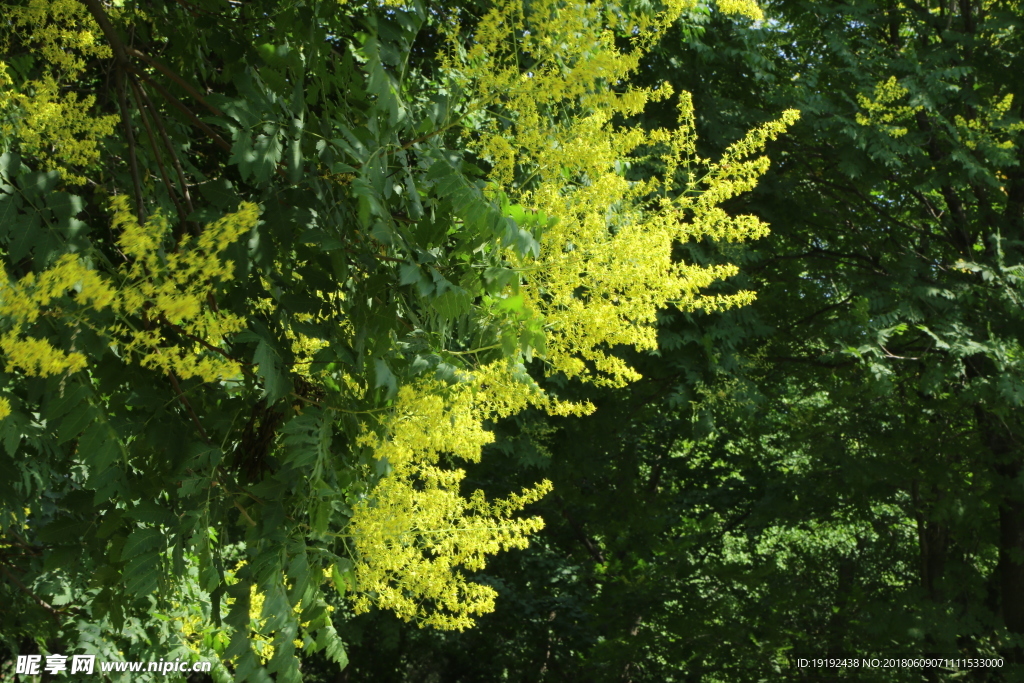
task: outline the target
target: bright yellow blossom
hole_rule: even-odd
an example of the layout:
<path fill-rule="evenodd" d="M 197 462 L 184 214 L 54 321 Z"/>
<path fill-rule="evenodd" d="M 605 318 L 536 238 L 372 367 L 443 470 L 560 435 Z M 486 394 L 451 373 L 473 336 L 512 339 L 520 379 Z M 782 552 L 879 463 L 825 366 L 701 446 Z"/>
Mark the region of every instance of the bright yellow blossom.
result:
<path fill-rule="evenodd" d="M 3 138 L 17 135 L 22 150 L 40 159 L 46 168 L 59 170 L 67 184 L 84 184 L 85 178 L 70 169 L 98 162 L 100 141 L 114 132 L 119 118 L 114 115 L 95 116 L 90 113 L 95 103 L 95 97 L 90 95 L 80 99 L 75 91 L 66 89 L 84 72 L 87 58 L 110 58 L 110 47 L 95 39 L 100 30 L 83 3 L 73 0 L 31 0 L 24 6 L 5 5 L 5 18 L 26 43 L 34 46 L 44 59 L 45 71 L 42 78 L 28 81 L 16 88 L 7 71 L 7 65 L 0 61 L 0 116 L 13 110 L 15 124 L 0 131 Z"/>
<path fill-rule="evenodd" d="M 359 591 L 354 604 L 355 612 L 364 612 L 373 604 L 393 611 L 401 618 L 436 628 L 461 630 L 473 626 L 473 617 L 493 610 L 496 593 L 492 588 L 468 580 L 462 572 L 484 569 L 487 555 L 514 548 L 526 547 L 528 535 L 544 527 L 540 517 L 517 519 L 511 515 L 550 491 L 551 483 L 546 481 L 503 500 L 487 501 L 479 489 L 466 499 L 459 491 L 466 472 L 443 464 L 450 456 L 473 462 L 480 460 L 482 447 L 493 440 L 493 435 L 483 428 L 483 421 L 496 410 L 488 389 L 480 378 L 450 387 L 436 381 L 423 381 L 400 389 L 393 410 L 384 423 L 385 439 L 371 432 L 364 433 L 363 443 L 374 447 L 375 457 L 388 463 L 394 470 L 375 487 L 372 497 L 356 507 L 349 530 L 357 553 L 356 576 Z"/>
<path fill-rule="evenodd" d="M 671 87 L 609 89 L 607 83 L 628 83 L 650 42 L 690 4 L 674 1 L 663 13 L 628 17 L 636 28 L 631 46 L 619 48 L 611 23 L 623 20 L 599 4 L 570 4 L 553 0 L 524 3 L 502 0 L 480 19 L 467 51 L 454 44 L 442 60 L 481 110 L 497 110 L 501 116 L 485 117 L 481 132 L 465 142 L 491 163 L 492 185 L 513 201 L 559 219 L 541 237 L 540 257 L 506 255 L 522 274 L 519 290 L 530 313 L 544 322 L 548 370 L 603 385 L 620 386 L 640 376 L 609 349 L 625 344 L 641 350 L 656 348 L 656 312 L 670 302 L 684 309 L 720 310 L 750 302 L 752 292 L 706 297 L 700 290 L 738 271 L 734 265 L 704 267 L 680 262 L 673 255 L 675 244 L 705 236 L 724 241 L 761 237 L 768 229 L 752 216 L 731 217 L 717 205 L 751 188 L 767 168 L 767 158 L 751 158 L 798 117 L 792 110 L 730 147 L 717 165 L 696 157 L 693 110 L 687 93 L 680 98 L 679 128 L 647 132 L 614 123 L 672 95 Z M 549 481 L 506 499 L 488 503 L 478 490 L 467 497 L 459 493 L 465 472 L 446 463 L 453 458 L 475 461 L 493 437 L 484 427 L 486 420 L 511 415 L 533 404 L 555 414 L 588 412 L 593 406 L 566 404 L 543 394 L 521 367 L 504 361 L 475 369 L 453 387 L 428 379 L 400 388 L 392 408 L 374 430 L 367 425 L 360 442 L 393 469 L 355 510 L 349 530 L 356 549 L 357 613 L 375 604 L 421 625 L 454 630 L 472 626 L 474 616 L 493 609 L 494 590 L 471 582 L 461 572 L 483 569 L 486 555 L 527 544 L 526 536 L 542 527 L 540 518 L 515 519 L 512 515 L 550 489 Z M 623 176 L 619 164 L 644 148 L 660 150 L 665 177 L 633 183 Z M 725 11 L 761 17 L 754 3 L 738 1 L 718 5 Z M 672 198 L 677 172 L 687 174 L 682 195 Z M 528 54 L 529 71 L 521 66 Z"/>
<path fill-rule="evenodd" d="M 120 231 L 118 245 L 133 260 L 119 268 L 115 279 L 89 268 L 77 254 L 64 254 L 49 268 L 12 283 L 0 272 L 0 317 L 8 321 L 11 327 L 0 339 L 0 348 L 6 359 L 8 371 L 19 369 L 30 375 L 47 376 L 83 370 L 86 360 L 80 352 L 59 350 L 46 340 L 27 336 L 28 327 L 42 316 L 66 317 L 72 325 L 89 325 L 89 310 L 112 309 L 121 316 L 134 316 L 144 309 L 148 318 L 158 323 L 154 329 L 130 329 L 122 325 L 102 332 L 123 350 L 123 357 L 135 357 L 142 366 L 173 373 L 182 378 L 198 377 L 209 382 L 235 377 L 241 373 L 237 363 L 209 350 L 245 328 L 245 319 L 229 312 L 211 312 L 207 299 L 213 285 L 232 279 L 231 265 L 221 257 L 225 248 L 257 224 L 258 206 L 243 202 L 238 211 L 208 225 L 197 238 L 183 239 L 176 250 L 166 257 L 160 254 L 170 225 L 158 214 L 141 226 L 130 212 L 125 196 L 113 199 L 113 226 Z M 164 342 L 163 324 L 170 324 L 191 338 L 201 340 L 206 347 L 167 346 Z M 66 299 L 74 291 L 75 307 Z"/>
<path fill-rule="evenodd" d="M 750 302 L 754 294 L 745 291 L 729 297 L 702 297 L 699 290 L 736 272 L 732 267 L 704 267 L 679 263 L 673 255 L 674 244 L 703 236 L 727 240 L 760 237 L 767 227 L 752 216 L 730 217 L 716 205 L 751 188 L 767 167 L 767 158 L 748 160 L 798 117 L 795 111 L 754 131 L 730 148 L 717 165 L 696 157 L 692 107 L 687 93 L 680 98 L 679 128 L 669 131 L 618 126 L 613 121 L 639 113 L 647 104 L 671 96 L 672 87 L 640 88 L 627 85 L 650 43 L 690 4 L 678 1 L 653 18 L 633 17 L 637 30 L 632 45 L 620 48 L 600 4 L 565 4 L 556 0 L 541 0 L 527 5 L 505 0 L 481 18 L 466 56 L 454 49 L 445 58 L 450 69 L 459 74 L 464 88 L 475 91 L 480 105 L 501 111 L 470 144 L 492 163 L 491 178 L 512 201 L 557 217 L 559 221 L 542 236 L 540 259 L 509 256 L 525 274 L 520 293 L 545 322 L 549 370 L 603 385 L 620 386 L 639 377 L 636 371 L 607 351 L 623 344 L 645 351 L 656 347 L 655 313 L 670 301 L 685 309 L 717 310 Z M 623 176 L 618 163 L 646 148 L 663 148 L 664 178 L 632 183 Z M 687 191 L 673 200 L 666 196 L 677 170 L 692 172 L 704 167 L 703 176 L 687 181 Z M 758 17 L 755 4 L 736 1 L 719 8 Z M 522 68 L 520 55 L 531 57 L 529 72 Z M 612 91 L 607 83 L 627 84 Z M 517 178 L 512 170 L 524 169 Z"/>

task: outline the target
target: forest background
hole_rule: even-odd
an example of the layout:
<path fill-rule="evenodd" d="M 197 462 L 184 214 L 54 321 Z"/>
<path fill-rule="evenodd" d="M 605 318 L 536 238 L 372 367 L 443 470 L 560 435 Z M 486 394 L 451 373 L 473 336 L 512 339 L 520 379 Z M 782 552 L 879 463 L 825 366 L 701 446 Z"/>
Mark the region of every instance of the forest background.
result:
<path fill-rule="evenodd" d="M 841 669 L 830 680 L 1017 680 L 1024 644 L 1024 478 L 1021 440 L 1024 199 L 1024 11 L 1018 1 L 655 3 L 400 3 L 30 0 L 3 3 L 0 72 L 0 347 L 1 638 L 6 678 L 18 654 L 94 654 L 101 661 L 211 660 L 214 680 L 531 681 L 687 681 L 824 680 L 793 665 L 798 656 L 1004 658 L 1002 669 Z"/>

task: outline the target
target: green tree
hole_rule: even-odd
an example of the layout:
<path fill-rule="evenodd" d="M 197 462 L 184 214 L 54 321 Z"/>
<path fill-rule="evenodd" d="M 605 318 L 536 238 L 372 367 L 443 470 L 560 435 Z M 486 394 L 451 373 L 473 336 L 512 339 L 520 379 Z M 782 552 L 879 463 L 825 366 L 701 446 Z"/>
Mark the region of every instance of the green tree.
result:
<path fill-rule="evenodd" d="M 1021 168 L 1022 96 L 1015 72 L 1020 69 L 1019 5 L 971 2 L 942 8 L 898 3 L 881 7 L 853 2 L 807 9 L 780 4 L 780 13 L 801 39 L 782 49 L 787 58 L 778 76 L 802 103 L 807 127 L 793 137 L 774 182 L 756 202 L 765 217 L 782 218 L 777 241 L 762 252 L 759 272 L 771 289 L 773 326 L 786 334 L 769 354 L 827 390 L 823 398 L 849 415 L 853 429 L 828 429 L 818 415 L 807 422 L 817 433 L 827 432 L 843 459 L 843 479 L 860 483 L 872 503 L 900 511 L 914 533 L 908 540 L 915 560 L 890 594 L 914 627 L 894 621 L 888 636 L 910 651 L 1003 655 L 1019 662 L 1024 613 L 1020 550 L 1021 498 L 1015 482 L 1021 465 L 1020 439 L 1020 240 L 1024 217 Z M 855 600 L 843 606 L 851 621 L 871 610 Z M 865 541 L 884 538 L 881 524 Z M 869 396 L 877 403 L 874 411 L 864 405 Z M 847 556 L 859 562 L 860 550 Z"/>
<path fill-rule="evenodd" d="M 300 680 L 300 654 L 347 660 L 334 623 L 347 614 L 381 607 L 419 625 L 461 630 L 494 607 L 494 587 L 471 579 L 492 554 L 524 545 L 543 520 L 515 515 L 551 488 L 547 480 L 462 491 L 467 466 L 494 437 L 487 424 L 525 412 L 585 415 L 589 399 L 538 381 L 553 374 L 598 386 L 623 386 L 639 376 L 612 347 L 654 348 L 656 311 L 670 301 L 687 310 L 723 310 L 751 301 L 750 292 L 705 295 L 702 290 L 736 270 L 678 259 L 679 244 L 704 235 L 741 239 L 765 232 L 756 217 L 726 215 L 718 205 L 753 186 L 768 164 L 757 152 L 797 117 L 794 111 L 752 130 L 713 164 L 694 156 L 692 107 L 683 95 L 671 125 L 645 130 L 622 121 L 671 96 L 671 87 L 629 85 L 644 56 L 686 5 L 642 6 L 502 2 L 436 7 L 418 3 L 180 1 L 173 3 L 31 0 L 3 3 L 0 73 L 0 348 L 6 365 L 0 380 L 0 466 L 12 474 L 0 484 L 2 527 L 0 634 L 9 653 L 95 653 L 102 661 L 211 658 L 217 679 Z M 662 174 L 630 177 L 627 161 L 655 158 Z M 728 10 L 760 16 L 753 4 L 735 3 Z"/>

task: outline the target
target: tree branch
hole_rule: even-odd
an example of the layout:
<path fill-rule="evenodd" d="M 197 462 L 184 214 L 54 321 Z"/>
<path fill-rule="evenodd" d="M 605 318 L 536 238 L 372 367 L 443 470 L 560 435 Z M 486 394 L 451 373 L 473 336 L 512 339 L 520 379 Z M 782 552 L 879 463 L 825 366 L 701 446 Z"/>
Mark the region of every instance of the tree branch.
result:
<path fill-rule="evenodd" d="M 210 444 L 211 441 L 193 408 L 181 389 L 178 380 L 173 372 L 169 372 L 168 375 L 179 399 L 186 408 L 197 428 L 205 443 Z"/>
<path fill-rule="evenodd" d="M 157 319 L 163 324 L 174 330 L 180 334 L 201 345 L 209 350 L 217 353 L 232 361 L 237 363 L 241 366 L 246 366 L 253 364 L 248 362 L 237 360 L 223 350 L 196 336 L 188 333 L 185 329 L 171 322 L 162 314 Z"/>
<path fill-rule="evenodd" d="M 231 150 L 231 145 L 225 141 L 193 112 L 162 86 L 158 83 L 149 78 L 146 74 L 139 70 L 132 68 L 133 72 L 135 73 L 155 89 L 172 105 L 187 116 L 193 124 L 212 138 L 214 142 L 224 150 L 230 152 Z"/>
<path fill-rule="evenodd" d="M 15 575 L 9 571 L 5 563 L 0 563 L 0 570 L 6 576 L 25 593 L 31 597 L 37 604 L 49 613 L 58 623 L 63 613 L 52 606 L 37 595 L 30 589 Z"/>
<path fill-rule="evenodd" d="M 202 95 L 191 85 L 175 72 L 152 57 L 136 49 L 130 47 L 125 49 L 126 54 L 136 57 L 151 65 L 180 86 L 194 99 L 216 116 L 223 116 L 223 112 L 218 108 L 208 103 Z"/>
<path fill-rule="evenodd" d="M 178 200 L 162 159 L 162 155 L 147 116 L 140 91 L 140 87 L 134 77 L 129 77 L 128 80 L 138 105 L 141 120 L 147 132 L 161 178 L 171 200 L 175 206 L 181 225 L 185 227 L 187 214 Z"/>
<path fill-rule="evenodd" d="M 99 0 L 79 0 L 86 6 L 90 13 L 96 21 L 111 47 L 118 63 L 124 66 L 128 65 L 128 58 L 125 47 L 109 19 Z"/>
<path fill-rule="evenodd" d="M 560 511 L 562 515 L 570 525 L 577 537 L 584 546 L 594 561 L 600 564 L 604 564 L 606 560 L 602 552 L 591 540 L 587 535 L 581 525 L 578 524 L 575 519 L 571 517 L 565 508 L 564 504 L 560 504 Z"/>
<path fill-rule="evenodd" d="M 145 219 L 145 212 L 137 154 L 137 149 L 133 130 L 131 124 L 125 93 L 126 85 L 125 81 L 127 77 L 124 69 L 118 68 L 116 89 L 119 107 L 128 145 L 128 155 L 134 195 L 136 206 L 136 215 L 140 225 Z"/>
<path fill-rule="evenodd" d="M 160 133 L 162 139 L 171 157 L 171 160 L 176 172 L 184 201 L 190 214 L 195 210 L 191 200 L 184 172 L 176 152 L 163 124 L 162 117 L 147 94 L 144 87 L 139 84 L 139 90 L 146 105 L 153 115 L 154 121 Z"/>
<path fill-rule="evenodd" d="M 859 363 L 859 359 L 854 358 L 844 361 L 832 363 L 825 362 L 815 358 L 791 356 L 772 356 L 767 359 L 774 361 L 791 362 L 807 364 L 822 367 L 834 369 Z"/>

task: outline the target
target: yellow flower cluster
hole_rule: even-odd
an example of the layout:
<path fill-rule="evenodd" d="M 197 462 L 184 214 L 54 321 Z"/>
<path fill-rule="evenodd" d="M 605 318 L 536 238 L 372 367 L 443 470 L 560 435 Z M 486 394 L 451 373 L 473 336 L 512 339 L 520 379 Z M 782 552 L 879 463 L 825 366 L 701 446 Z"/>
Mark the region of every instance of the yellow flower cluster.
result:
<path fill-rule="evenodd" d="M 1013 149 L 1015 145 L 1014 140 L 1015 135 L 1024 129 L 1024 121 L 1014 121 L 1011 117 L 1014 95 L 1009 93 L 1002 98 L 993 97 L 976 109 L 974 118 L 969 120 L 959 115 L 954 116 L 954 123 L 960 137 L 968 148 L 974 150 L 981 144 L 1007 150 Z"/>
<path fill-rule="evenodd" d="M 684 308 L 720 309 L 750 302 L 753 293 L 705 298 L 699 290 L 735 272 L 733 267 L 704 267 L 681 263 L 672 255 L 675 243 L 705 236 L 729 240 L 765 235 L 767 227 L 753 216 L 730 217 L 716 205 L 750 188 L 767 167 L 767 159 L 748 159 L 797 118 L 795 110 L 751 133 L 714 165 L 695 156 L 692 107 L 686 94 L 680 100 L 680 126 L 672 131 L 646 132 L 639 128 L 616 126 L 613 121 L 639 113 L 647 103 L 668 98 L 673 91 L 667 83 L 655 89 L 627 86 L 650 42 L 690 4 L 676 1 L 655 18 L 632 17 L 636 38 L 626 50 L 617 46 L 608 22 L 622 22 L 622 12 L 612 12 L 609 6 L 541 0 L 526 5 L 507 0 L 488 12 L 479 23 L 468 51 L 450 50 L 445 62 L 485 106 L 501 111 L 472 144 L 493 166 L 491 179 L 514 201 L 560 219 L 543 235 L 539 260 L 511 258 L 525 275 L 521 291 L 529 308 L 544 317 L 547 334 L 547 356 L 550 370 L 603 385 L 620 386 L 639 377 L 636 371 L 607 351 L 618 344 L 653 350 L 656 342 L 655 313 L 670 301 Z M 619 164 L 644 147 L 664 149 L 665 179 L 631 183 L 623 176 Z M 702 177 L 687 179 L 687 191 L 672 200 L 666 195 L 681 168 L 689 175 L 696 164 L 708 169 Z M 758 16 L 753 4 L 735 3 L 722 8 Z"/>
<path fill-rule="evenodd" d="M 5 64 L 0 60 L 0 115 L 7 114 L 7 122 L 0 127 L 0 136 L 7 139 L 17 136 L 23 152 L 35 156 L 49 169 L 58 169 L 68 184 L 84 184 L 85 178 L 68 169 L 88 165 L 99 160 L 99 141 L 114 132 L 118 119 L 116 115 L 94 116 L 89 113 L 96 101 L 92 95 L 80 99 L 75 91 L 66 89 L 83 73 L 88 58 L 108 58 L 111 54 L 110 47 L 95 39 L 100 30 L 83 4 L 75 0 L 30 0 L 26 6 L 5 6 L 5 19 L 13 31 L 26 43 L 34 46 L 44 59 L 45 71 L 40 79 L 28 80 L 16 89 Z"/>
<path fill-rule="evenodd" d="M 717 0 L 716 4 L 718 9 L 725 14 L 745 16 L 754 20 L 763 20 L 763 13 L 757 4 L 751 0 Z"/>
<path fill-rule="evenodd" d="M 150 318 L 162 319 L 182 329 L 189 337 L 215 347 L 221 345 L 225 338 L 244 329 L 246 320 L 233 313 L 208 311 L 207 298 L 214 284 L 233 279 L 232 265 L 220 258 L 224 250 L 240 236 L 252 230 L 258 221 L 259 209 L 254 203 L 243 203 L 238 210 L 208 225 L 197 238 L 184 238 L 173 253 L 160 257 L 159 250 L 169 229 L 166 219 L 158 214 L 141 226 L 130 211 L 126 197 L 120 196 L 114 200 L 114 227 L 123 231 L 119 240 L 122 250 L 135 261 L 123 272 L 132 286 L 122 288 L 121 295 L 126 310 L 138 310 L 147 307 Z M 200 354 L 200 348 L 166 347 L 158 329 L 134 331 L 125 345 L 127 351 L 145 351 L 141 365 L 174 372 L 182 378 L 198 376 L 208 382 L 238 376 L 240 369 L 236 362 L 216 354 Z"/>
<path fill-rule="evenodd" d="M 550 491 L 550 481 L 501 500 L 487 501 L 479 489 L 466 498 L 458 491 L 466 471 L 444 466 L 441 461 L 450 457 L 478 462 L 482 447 L 494 439 L 483 427 L 483 420 L 521 402 L 513 395 L 500 400 L 500 385 L 488 384 L 486 371 L 474 379 L 451 387 L 436 381 L 423 381 L 400 389 L 392 413 L 384 420 L 384 439 L 369 430 L 363 433 L 362 444 L 373 448 L 377 459 L 386 461 L 394 470 L 377 485 L 371 498 L 356 506 L 349 530 L 357 553 L 356 580 L 360 592 L 353 605 L 356 612 L 365 612 L 373 603 L 421 626 L 460 630 L 473 626 L 473 616 L 492 611 L 496 594 L 492 588 L 469 581 L 461 570 L 475 571 L 484 568 L 487 555 L 528 545 L 527 536 L 543 527 L 540 517 L 517 519 L 511 515 Z"/>
<path fill-rule="evenodd" d="M 856 113 L 856 122 L 861 125 L 878 127 L 892 137 L 897 138 L 906 134 L 909 129 L 896 123 L 906 120 L 923 107 L 897 106 L 896 103 L 907 95 L 909 91 L 898 84 L 896 77 L 892 76 L 887 81 L 877 84 L 875 88 L 874 99 L 861 95 L 857 96 L 858 103 L 864 111 Z"/>
<path fill-rule="evenodd" d="M 508 257 L 524 276 L 519 291 L 529 309 L 545 321 L 549 370 L 607 385 L 622 385 L 639 375 L 607 350 L 619 344 L 654 349 L 656 311 L 671 302 L 686 308 L 720 309 L 748 302 L 754 295 L 703 296 L 699 290 L 737 271 L 734 266 L 702 267 L 677 261 L 672 250 L 678 242 L 705 236 L 726 241 L 765 235 L 767 226 L 752 216 L 729 217 L 717 204 L 751 188 L 768 166 L 765 158 L 750 159 L 797 118 L 795 111 L 750 133 L 714 164 L 696 157 L 693 114 L 688 94 L 680 99 L 680 127 L 670 132 L 618 127 L 612 121 L 640 113 L 647 103 L 671 96 L 671 88 L 609 87 L 626 83 L 652 40 L 688 5 L 682 0 L 655 16 L 631 15 L 609 5 L 538 0 L 527 5 L 516 0 L 501 0 L 479 22 L 464 51 L 450 32 L 451 50 L 440 57 L 466 90 L 476 94 L 477 109 L 498 110 L 467 143 L 492 163 L 492 185 L 514 201 L 560 219 L 542 236 L 540 258 Z M 356 552 L 357 613 L 375 604 L 423 626 L 460 630 L 473 625 L 473 616 L 493 610 L 494 590 L 468 581 L 461 571 L 481 569 L 488 554 L 527 544 L 527 535 L 541 528 L 540 518 L 516 519 L 512 515 L 550 490 L 549 481 L 506 499 L 488 503 L 479 490 L 464 498 L 458 491 L 466 472 L 445 463 L 452 457 L 475 462 L 493 437 L 483 426 L 486 420 L 511 415 L 532 404 L 557 414 L 589 412 L 593 406 L 558 401 L 534 386 L 522 366 L 506 361 L 479 368 L 452 387 L 429 379 L 401 388 L 390 412 L 374 429 L 365 424 L 360 443 L 393 469 L 355 510 L 349 530 Z M 643 147 L 660 149 L 665 179 L 629 183 L 618 165 Z M 633 46 L 625 51 L 617 47 L 611 21 L 635 27 Z M 755 4 L 737 1 L 719 7 L 759 18 Z M 675 199 L 667 196 L 679 172 L 686 173 L 685 191 Z M 706 171 L 698 178 L 692 171 L 697 165 Z"/>
<path fill-rule="evenodd" d="M 23 6 L 9 5 L 6 9 L 6 17 L 12 24 L 17 32 L 24 34 L 27 39 L 37 44 L 41 56 L 58 72 L 69 77 L 80 73 L 85 67 L 85 60 L 92 57 L 109 58 L 112 54 L 110 48 L 101 41 L 97 41 L 100 30 L 83 3 L 76 0 L 31 0 Z"/>
<path fill-rule="evenodd" d="M 197 602 L 191 606 L 191 613 L 180 618 L 180 629 L 187 648 L 196 655 L 202 657 L 210 648 L 219 653 L 228 647 L 230 639 L 229 630 L 224 626 L 216 626 L 204 616 L 201 604 Z M 274 652 L 273 640 L 275 633 L 262 633 L 266 619 L 262 617 L 266 596 L 259 592 L 255 586 L 250 586 L 250 593 L 248 638 L 261 664 L 266 664 L 272 659 Z M 237 573 L 247 562 L 243 560 L 236 563 L 233 569 L 225 570 L 225 583 L 230 586 L 238 582 Z M 235 597 L 225 596 L 225 604 L 229 609 L 235 602 Z M 292 642 L 298 650 L 304 647 L 304 641 L 296 639 Z M 302 613 L 301 601 L 293 609 L 296 616 Z M 181 608 L 176 603 L 174 608 Z"/>
<path fill-rule="evenodd" d="M 0 349 L 6 358 L 8 373 L 18 367 L 30 376 L 46 376 L 79 371 L 86 366 L 86 356 L 76 351 L 65 352 L 55 348 L 48 340 L 25 336 L 25 329 L 44 315 L 52 315 L 48 308 L 53 300 L 63 296 L 66 291 L 80 285 L 85 292 L 79 296 L 83 303 L 90 301 L 99 307 L 109 304 L 108 286 L 94 273 L 88 270 L 76 255 L 63 255 L 53 266 L 39 274 L 29 273 L 16 283 L 11 282 L 0 268 L 0 317 L 11 325 L 0 338 Z"/>
<path fill-rule="evenodd" d="M 17 368 L 34 377 L 81 371 L 86 365 L 86 356 L 76 351 L 63 352 L 46 339 L 27 336 L 27 329 L 42 316 L 56 318 L 71 326 L 86 326 L 107 337 L 123 358 L 137 355 L 142 366 L 172 372 L 182 378 L 199 377 L 208 382 L 236 377 L 241 372 L 236 362 L 209 350 L 245 327 L 245 319 L 231 313 L 211 311 L 207 299 L 214 286 L 233 277 L 230 263 L 222 260 L 223 251 L 241 235 L 252 230 L 258 219 L 258 206 L 244 202 L 238 211 L 208 225 L 197 238 L 183 239 L 172 253 L 160 255 L 169 229 L 166 219 L 158 214 L 141 226 L 130 211 L 124 195 L 113 199 L 113 227 L 121 231 L 117 244 L 131 261 L 117 270 L 116 283 L 90 267 L 76 254 L 63 255 L 52 266 L 38 274 L 30 273 L 14 283 L 0 270 L 0 317 L 10 326 L 0 339 L 0 349 L 6 357 L 8 372 Z M 99 311 L 110 307 L 120 322 L 110 327 L 91 325 L 88 310 Z M 195 342 L 186 346 L 169 346 L 164 343 L 163 330 L 169 325 Z M 149 323 L 140 327 L 128 318 L 141 314 Z M 63 296 L 74 290 L 76 306 L 70 306 Z"/>
<path fill-rule="evenodd" d="M 295 357 L 294 372 L 308 379 L 312 379 L 318 374 L 323 372 L 323 367 L 315 367 L 312 362 L 317 353 L 331 344 L 328 340 L 318 337 L 313 337 L 296 330 L 291 320 L 282 320 L 284 335 L 291 343 L 291 350 Z M 345 295 L 340 291 L 325 292 L 317 290 L 314 295 L 324 302 L 334 314 L 326 316 L 301 313 L 295 315 L 294 321 L 298 323 L 324 323 L 328 317 L 333 320 L 335 325 L 340 326 L 342 332 L 354 337 L 354 329 L 349 321 L 344 317 L 341 305 Z M 252 308 L 254 312 L 270 314 L 276 305 L 272 299 L 265 298 L 254 301 Z M 296 288 L 304 287 L 300 274 L 293 269 L 290 275 Z M 270 291 L 268 283 L 264 280 L 264 287 Z"/>

